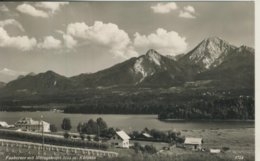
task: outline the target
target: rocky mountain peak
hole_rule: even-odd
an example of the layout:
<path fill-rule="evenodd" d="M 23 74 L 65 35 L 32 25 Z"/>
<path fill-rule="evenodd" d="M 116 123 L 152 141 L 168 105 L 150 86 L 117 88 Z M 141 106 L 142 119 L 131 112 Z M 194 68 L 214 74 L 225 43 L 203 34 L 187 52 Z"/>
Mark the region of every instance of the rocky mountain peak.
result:
<path fill-rule="evenodd" d="M 149 49 L 146 53 L 146 57 L 147 56 L 160 55 L 157 51 L 153 49 Z"/>
<path fill-rule="evenodd" d="M 224 50 L 227 48 L 229 48 L 233 45 L 230 45 L 227 41 L 223 40 L 218 37 L 210 37 L 205 39 L 204 39 L 200 45 L 201 48 L 204 48 L 205 51 L 211 52 L 215 53 L 215 54 Z M 213 52 L 217 50 L 219 52 Z"/>
<path fill-rule="evenodd" d="M 216 36 L 211 36 L 213 37 L 209 37 L 203 40 L 209 42 L 213 42 L 217 43 L 223 41 L 225 41 L 220 38 Z"/>
<path fill-rule="evenodd" d="M 156 65 L 160 66 L 161 65 L 160 60 L 161 62 L 161 56 L 157 51 L 153 49 L 149 49 L 145 55 L 146 59 L 147 57 L 149 61 L 150 59 L 150 61 L 155 63 Z"/>
<path fill-rule="evenodd" d="M 223 57 L 232 50 L 236 48 L 235 46 L 231 45 L 227 42 L 223 40 L 218 37 L 211 37 L 204 39 L 195 49 L 191 51 L 188 58 L 189 58 L 189 60 L 195 64 L 199 64 L 205 68 L 205 69 L 209 69 L 216 60 L 220 63 L 223 61 L 219 60 L 218 59 L 222 57 Z"/>

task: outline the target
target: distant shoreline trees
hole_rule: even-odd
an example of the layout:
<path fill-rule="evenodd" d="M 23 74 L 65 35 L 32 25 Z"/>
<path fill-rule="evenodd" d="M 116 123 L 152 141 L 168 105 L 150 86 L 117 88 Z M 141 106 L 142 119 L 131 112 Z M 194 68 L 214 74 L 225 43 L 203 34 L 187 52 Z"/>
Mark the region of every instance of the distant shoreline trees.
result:
<path fill-rule="evenodd" d="M 87 104 L 72 106 L 65 108 L 64 113 L 82 113 L 93 114 L 97 113 L 102 114 L 157 114 L 159 120 L 170 119 L 200 120 L 202 119 L 209 120 L 214 119 L 225 120 L 229 119 L 244 120 L 255 120 L 255 101 L 253 97 L 245 96 L 247 97 L 233 98 L 225 98 L 225 97 L 210 99 L 191 99 L 181 103 L 172 103 L 167 100 L 159 102 L 150 102 L 139 104 L 141 103 L 127 103 L 127 102 L 119 104 L 109 104 L 95 105 Z"/>
<path fill-rule="evenodd" d="M 190 102 L 186 104 L 173 108 L 169 108 L 165 110 L 162 110 L 158 115 L 158 119 L 162 120 L 173 119 L 199 120 L 205 119 L 206 120 L 210 120 L 214 119 L 219 120 L 254 120 L 255 118 L 254 100 L 255 99 L 242 97 L 238 99 L 220 99 L 212 101 L 198 100 L 193 100 Z"/>

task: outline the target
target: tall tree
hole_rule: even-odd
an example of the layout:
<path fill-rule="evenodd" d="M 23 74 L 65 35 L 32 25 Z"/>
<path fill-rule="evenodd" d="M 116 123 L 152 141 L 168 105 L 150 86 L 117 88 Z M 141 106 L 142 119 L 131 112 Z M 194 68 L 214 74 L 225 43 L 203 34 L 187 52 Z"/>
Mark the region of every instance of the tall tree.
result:
<path fill-rule="evenodd" d="M 72 128 L 70 119 L 68 118 L 64 118 L 62 123 L 61 126 L 62 129 L 68 131 Z"/>
<path fill-rule="evenodd" d="M 106 129 L 107 129 L 107 123 L 100 117 L 98 118 L 97 118 L 96 122 L 97 120 L 97 124 L 99 127 L 100 131 L 102 131 Z"/>

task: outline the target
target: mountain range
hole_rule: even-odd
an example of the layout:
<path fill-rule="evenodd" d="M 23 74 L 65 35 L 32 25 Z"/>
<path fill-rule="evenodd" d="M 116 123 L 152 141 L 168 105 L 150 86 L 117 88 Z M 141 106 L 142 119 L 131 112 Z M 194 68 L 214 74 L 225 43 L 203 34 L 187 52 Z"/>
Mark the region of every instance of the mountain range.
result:
<path fill-rule="evenodd" d="M 254 49 L 246 46 L 237 47 L 217 37 L 210 37 L 199 43 L 194 49 L 187 53 L 179 55 L 176 57 L 164 56 L 153 49 L 149 49 L 145 54 L 138 57 L 134 57 L 104 70 L 89 74 L 82 74 L 75 76 L 69 78 L 58 74 L 52 71 L 48 71 L 44 73 L 21 76 L 15 80 L 11 81 L 5 85 L 1 84 L 1 91 L 15 92 L 22 91 L 28 91 L 40 93 L 43 92 L 73 90 L 102 87 L 163 87 L 182 86 L 189 82 L 197 82 L 205 80 L 208 80 L 207 87 L 240 88 L 254 88 Z"/>

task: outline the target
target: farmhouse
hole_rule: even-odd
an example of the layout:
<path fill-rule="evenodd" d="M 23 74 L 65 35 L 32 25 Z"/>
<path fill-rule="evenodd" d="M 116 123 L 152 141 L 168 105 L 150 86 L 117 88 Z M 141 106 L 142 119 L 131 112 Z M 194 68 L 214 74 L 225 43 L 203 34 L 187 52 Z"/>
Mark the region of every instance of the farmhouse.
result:
<path fill-rule="evenodd" d="M 125 148 L 129 148 L 129 141 L 130 137 L 122 130 L 121 131 L 117 131 L 115 135 L 110 139 L 112 140 L 110 140 L 112 145 L 116 147 Z"/>
<path fill-rule="evenodd" d="M 21 119 L 15 123 L 15 127 L 19 128 L 26 131 L 42 131 L 43 129 L 43 132 L 50 132 L 50 124 L 48 122 L 42 121 L 33 120 L 32 118 L 28 118 L 26 117 Z"/>
<path fill-rule="evenodd" d="M 184 146 L 184 147 L 194 150 L 200 150 L 202 149 L 202 145 L 203 141 L 202 138 L 198 138 L 188 137 L 186 139 L 185 137 Z"/>

